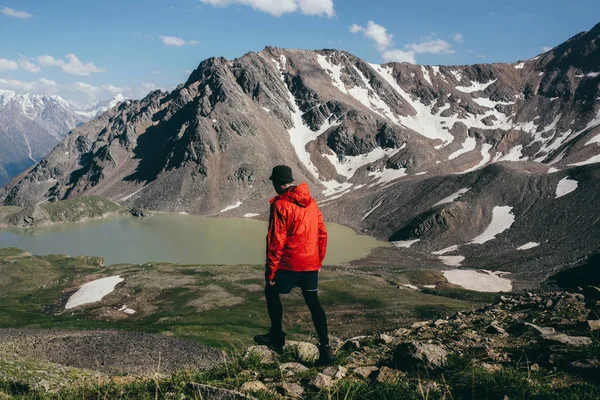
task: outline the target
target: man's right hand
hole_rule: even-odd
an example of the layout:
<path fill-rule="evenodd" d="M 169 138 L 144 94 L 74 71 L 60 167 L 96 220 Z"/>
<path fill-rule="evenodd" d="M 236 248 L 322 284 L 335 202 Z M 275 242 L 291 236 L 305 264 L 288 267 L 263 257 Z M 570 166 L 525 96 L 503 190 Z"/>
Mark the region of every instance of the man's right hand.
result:
<path fill-rule="evenodd" d="M 276 282 L 274 281 L 269 280 L 268 283 L 271 287 L 274 286 L 275 286 Z"/>

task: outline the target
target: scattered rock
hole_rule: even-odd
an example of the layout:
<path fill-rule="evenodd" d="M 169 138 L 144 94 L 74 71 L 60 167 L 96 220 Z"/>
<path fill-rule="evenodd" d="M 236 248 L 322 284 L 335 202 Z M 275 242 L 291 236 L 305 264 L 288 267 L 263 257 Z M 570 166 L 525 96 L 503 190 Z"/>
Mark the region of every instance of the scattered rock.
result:
<path fill-rule="evenodd" d="M 533 364 L 528 368 L 533 372 L 537 372 L 541 369 L 540 368 L 539 364 L 535 363 Z"/>
<path fill-rule="evenodd" d="M 407 375 L 404 372 L 384 366 L 379 370 L 376 381 L 380 383 L 393 384 Z"/>
<path fill-rule="evenodd" d="M 285 382 L 280 386 L 278 387 L 278 391 L 283 395 L 288 398 L 302 398 L 304 394 L 304 390 L 303 387 L 296 383 L 293 383 Z"/>
<path fill-rule="evenodd" d="M 386 334 L 381 334 L 377 336 L 376 341 L 377 343 L 384 344 L 389 344 L 393 342 L 393 338 L 390 336 Z"/>
<path fill-rule="evenodd" d="M 333 351 L 336 352 L 342 347 L 343 343 L 339 338 L 333 336 L 329 336 L 329 344 Z"/>
<path fill-rule="evenodd" d="M 333 379 L 328 376 L 321 373 L 319 373 L 310 381 L 309 385 L 315 388 L 320 390 L 330 388 L 333 384 Z"/>
<path fill-rule="evenodd" d="M 430 392 L 435 392 L 439 390 L 439 386 L 435 381 L 427 380 L 423 380 L 425 381 L 420 381 L 418 385 L 418 389 L 424 399 L 430 397 L 428 396 Z"/>
<path fill-rule="evenodd" d="M 288 341 L 284 347 L 284 351 L 289 351 L 293 352 L 299 361 L 306 363 L 311 363 L 318 359 L 319 355 L 319 351 L 318 347 L 313 344 L 305 342 Z"/>
<path fill-rule="evenodd" d="M 595 331 L 600 330 L 600 320 L 588 320 L 587 322 L 588 326 L 591 331 Z"/>
<path fill-rule="evenodd" d="M 281 371 L 287 371 L 295 373 L 299 373 L 308 371 L 310 369 L 305 366 L 299 363 L 295 362 L 289 362 L 287 363 L 281 364 L 279 368 L 280 368 Z"/>
<path fill-rule="evenodd" d="M 409 334 L 410 330 L 405 328 L 399 328 L 397 329 L 390 334 L 394 337 L 401 337 L 406 335 Z"/>
<path fill-rule="evenodd" d="M 502 370 L 503 369 L 502 365 L 498 364 L 491 364 L 487 363 L 483 362 L 485 363 L 481 363 L 481 366 L 485 371 L 490 372 L 498 372 Z"/>
<path fill-rule="evenodd" d="M 528 322 L 524 322 L 516 325 L 513 329 L 518 332 L 533 331 L 531 332 L 537 333 L 540 338 L 548 342 L 576 346 L 587 346 L 593 343 L 589 337 L 571 336 L 564 333 L 558 333 L 554 328 L 548 327 L 541 327 Z"/>
<path fill-rule="evenodd" d="M 266 392 L 270 390 L 261 382 L 259 381 L 253 381 L 251 382 L 247 382 L 242 385 L 240 389 L 241 392 L 245 393 Z"/>
<path fill-rule="evenodd" d="M 438 319 L 431 323 L 431 326 L 434 327 L 438 328 L 440 327 L 448 324 L 448 320 Z"/>
<path fill-rule="evenodd" d="M 202 384 L 194 383 L 190 383 L 196 397 L 201 398 L 225 400 L 248 400 L 252 399 L 252 398 L 242 393 L 236 391 L 219 388 L 212 386 Z"/>
<path fill-rule="evenodd" d="M 340 366 L 331 366 L 326 368 L 323 372 L 323 374 L 337 380 L 345 377 L 348 371 L 346 367 Z"/>
<path fill-rule="evenodd" d="M 412 329 L 416 329 L 428 326 L 430 323 L 430 321 L 420 321 L 412 324 L 411 327 Z"/>
<path fill-rule="evenodd" d="M 508 335 L 506 331 L 496 323 L 492 323 L 487 327 L 485 332 L 491 334 L 498 335 L 502 335 L 504 336 Z"/>
<path fill-rule="evenodd" d="M 247 360 L 252 357 L 257 357 L 260 361 L 261 364 L 271 364 L 276 362 L 277 356 L 275 352 L 266 346 L 252 346 L 247 349 L 243 359 Z"/>
<path fill-rule="evenodd" d="M 420 366 L 430 369 L 438 368 L 444 365 L 447 359 L 448 353 L 445 348 L 440 345 L 438 345 L 416 342 L 410 342 L 397 345 L 394 355 L 394 361 L 397 368 L 404 369 L 409 369 Z"/>
<path fill-rule="evenodd" d="M 355 375 L 357 375 L 365 379 L 369 378 L 372 375 L 379 370 L 379 368 L 374 366 L 368 366 L 364 367 L 360 367 L 354 368 L 353 373 Z"/>
<path fill-rule="evenodd" d="M 360 348 L 361 346 L 361 342 L 366 339 L 366 336 L 358 336 L 349 339 L 345 341 L 342 347 L 343 349 L 350 350 L 355 350 Z"/>
<path fill-rule="evenodd" d="M 600 383 L 600 360 L 596 359 L 588 359 L 584 360 L 576 361 L 570 363 L 570 370 L 587 379 L 589 379 L 595 382 Z"/>

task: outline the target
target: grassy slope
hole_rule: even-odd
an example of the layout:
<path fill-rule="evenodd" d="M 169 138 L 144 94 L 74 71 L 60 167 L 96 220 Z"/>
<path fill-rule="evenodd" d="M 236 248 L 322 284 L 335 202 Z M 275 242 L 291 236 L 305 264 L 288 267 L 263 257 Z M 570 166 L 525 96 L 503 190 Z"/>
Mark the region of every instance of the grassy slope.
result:
<path fill-rule="evenodd" d="M 256 266 L 210 266 L 158 264 L 103 266 L 99 258 L 55 256 L 35 257 L 16 249 L 0 249 L 0 327 L 72 328 L 77 329 L 123 329 L 165 334 L 194 340 L 220 347 L 249 344 L 254 334 L 264 331 L 269 325 L 262 292 L 263 268 Z M 461 295 L 443 289 L 433 294 L 397 287 L 396 282 L 408 282 L 409 271 L 387 271 L 394 279 L 366 272 L 359 273 L 341 269 L 325 269 L 321 275 L 321 298 L 327 313 L 332 334 L 345 338 L 378 330 L 393 328 L 413 321 L 479 306 L 494 297 L 459 291 Z M 103 277 L 120 274 L 126 280 L 101 302 L 66 311 L 64 306 L 70 295 L 84 283 Z M 305 339 L 313 332 L 310 316 L 299 292 L 295 289 L 290 296 L 283 296 L 286 329 L 294 338 Z M 118 311 L 124 304 L 138 312 L 130 316 Z M 460 301 L 450 297 L 464 297 Z"/>

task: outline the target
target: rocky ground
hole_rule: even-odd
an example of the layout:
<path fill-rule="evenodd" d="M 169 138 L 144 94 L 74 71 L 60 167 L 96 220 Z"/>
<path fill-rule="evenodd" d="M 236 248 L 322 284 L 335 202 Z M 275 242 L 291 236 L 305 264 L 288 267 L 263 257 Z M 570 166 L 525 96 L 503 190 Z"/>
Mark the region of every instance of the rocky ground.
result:
<path fill-rule="evenodd" d="M 317 347 L 312 343 L 290 341 L 280 355 L 261 345 L 230 351 L 228 362 L 209 371 L 187 371 L 170 375 L 158 374 L 139 376 L 116 377 L 87 370 L 76 383 L 70 382 L 65 386 L 53 386 L 45 376 L 46 389 L 20 380 L 16 375 L 0 374 L 0 396 L 18 395 L 25 398 L 202 398 L 237 399 L 253 398 L 268 399 L 290 398 L 383 399 L 595 399 L 600 398 L 600 287 L 586 287 L 575 292 L 549 290 L 502 297 L 499 301 L 474 311 L 457 313 L 438 319 L 420 321 L 395 330 L 351 338 L 343 342 L 333 338 L 332 342 L 337 349 L 338 365 L 316 368 Z"/>

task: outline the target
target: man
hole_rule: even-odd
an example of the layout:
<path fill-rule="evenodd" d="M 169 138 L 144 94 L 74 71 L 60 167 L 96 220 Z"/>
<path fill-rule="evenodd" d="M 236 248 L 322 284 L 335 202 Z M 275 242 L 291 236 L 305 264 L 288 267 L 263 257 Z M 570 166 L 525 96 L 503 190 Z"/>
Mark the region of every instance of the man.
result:
<path fill-rule="evenodd" d="M 309 309 L 319 338 L 319 364 L 332 364 L 335 360 L 329 343 L 326 316 L 318 298 L 318 274 L 326 254 L 327 233 L 321 212 L 311 195 L 307 183 L 302 183 L 297 186 L 291 185 L 294 181 L 290 167 L 283 165 L 274 167 L 270 179 L 277 194 L 270 202 L 271 206 L 267 243 L 267 255 L 265 275 L 265 293 L 271 325 L 270 331 L 264 335 L 257 335 L 254 339 L 257 344 L 268 345 L 279 351 L 285 346 L 285 334 L 282 328 L 283 310 L 279 294 L 288 294 L 295 287 L 300 287 L 304 298 Z"/>

